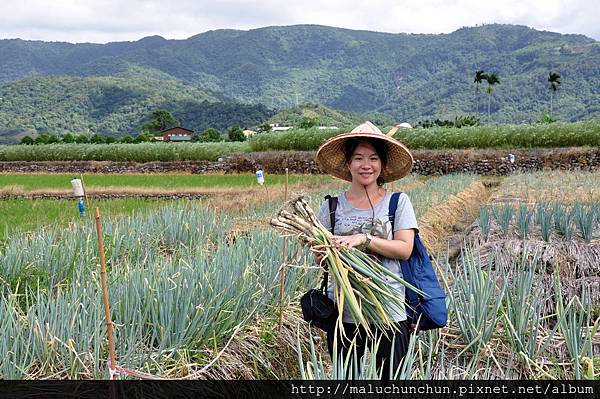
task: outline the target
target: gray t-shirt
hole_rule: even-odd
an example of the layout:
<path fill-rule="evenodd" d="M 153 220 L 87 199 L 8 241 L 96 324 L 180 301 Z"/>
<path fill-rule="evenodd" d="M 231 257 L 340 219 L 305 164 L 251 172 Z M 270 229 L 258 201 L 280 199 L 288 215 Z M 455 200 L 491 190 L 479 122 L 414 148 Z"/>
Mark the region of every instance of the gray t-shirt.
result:
<path fill-rule="evenodd" d="M 371 209 L 354 208 L 348 202 L 344 192 L 338 198 L 338 204 L 335 215 L 335 235 L 349 235 L 369 232 L 374 236 L 391 240 L 393 236 L 388 215 L 389 203 L 392 192 L 386 191 L 385 197 Z M 398 206 L 395 214 L 394 231 L 413 228 L 418 230 L 415 214 L 409 198 L 405 193 L 401 193 L 398 202 Z M 329 211 L 329 202 L 325 200 L 320 209 L 318 216 L 319 221 L 331 232 L 331 226 Z M 379 256 L 386 268 L 402 278 L 402 273 L 399 260 Z M 387 304 L 394 321 L 402 321 L 407 319 L 404 305 L 400 308 Z M 385 278 L 393 289 L 397 291 L 398 299 L 404 304 L 404 286 L 387 276 Z M 347 304 L 344 305 L 343 322 L 354 322 Z M 335 301 L 333 281 L 331 276 L 327 292 L 328 296 Z"/>

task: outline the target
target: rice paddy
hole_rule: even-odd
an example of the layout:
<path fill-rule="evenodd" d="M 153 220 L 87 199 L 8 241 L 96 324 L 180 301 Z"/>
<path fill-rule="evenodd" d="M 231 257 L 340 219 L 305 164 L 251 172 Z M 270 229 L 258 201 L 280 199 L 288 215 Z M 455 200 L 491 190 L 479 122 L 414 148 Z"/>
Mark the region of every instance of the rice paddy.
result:
<path fill-rule="evenodd" d="M 598 173 L 543 172 L 508 176 L 491 184 L 478 176 L 458 174 L 432 178 L 412 176 L 395 183 L 392 189 L 409 194 L 448 299 L 449 321 L 447 328 L 413 334 L 406 361 L 391 377 L 413 379 L 600 379 L 600 205 Z M 139 198 L 113 213 L 109 209 L 118 200 L 96 201 L 101 211 L 117 360 L 119 366 L 159 378 L 301 379 L 335 379 L 347 373 L 349 365 L 341 361 L 330 362 L 323 345 L 323 337 L 301 320 L 298 298 L 309 288 L 317 286 L 320 275 L 311 254 L 296 239 L 286 239 L 284 298 L 280 299 L 283 238 L 266 224 L 283 204 L 284 188 L 280 185 L 263 192 L 244 189 L 198 199 L 156 200 L 149 206 L 140 206 Z M 74 200 L 48 200 L 18 221 L 5 216 L 15 212 L 8 201 L 0 201 L 3 224 L 22 224 L 24 228 L 8 230 L 0 246 L 0 319 L 4 324 L 0 343 L 0 379 L 107 378 L 108 347 L 99 274 L 99 258 L 93 219 L 77 217 Z M 325 193 L 339 192 L 345 184 L 327 179 L 316 181 L 299 178 L 288 195 L 305 194 L 311 207 L 317 210 Z M 381 378 L 368 356 L 354 361 L 359 378 Z M 452 257 L 447 250 L 449 243 L 458 239 L 460 252 Z M 50 210 L 63 208 L 75 218 L 53 216 Z"/>

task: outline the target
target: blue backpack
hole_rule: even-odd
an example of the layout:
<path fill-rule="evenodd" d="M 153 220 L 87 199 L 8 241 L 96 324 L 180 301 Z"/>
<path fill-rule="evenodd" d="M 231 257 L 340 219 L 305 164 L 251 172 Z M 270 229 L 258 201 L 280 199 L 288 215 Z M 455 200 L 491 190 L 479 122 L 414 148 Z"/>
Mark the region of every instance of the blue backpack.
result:
<path fill-rule="evenodd" d="M 418 232 L 415 231 L 415 236 L 412 254 L 408 260 L 400 260 L 403 277 L 407 282 L 424 292 L 426 296 L 419 295 L 407 288 L 405 290 L 405 297 L 407 317 L 412 324 L 416 324 L 419 319 L 418 330 L 427 330 L 441 328 L 446 325 L 448 316 L 445 298 L 445 293 L 441 288 L 434 271 L 428 254 L 420 239 Z M 397 192 L 392 194 L 389 205 L 388 217 L 391 223 L 393 233 L 395 214 L 397 209 L 399 197 L 401 193 Z"/>

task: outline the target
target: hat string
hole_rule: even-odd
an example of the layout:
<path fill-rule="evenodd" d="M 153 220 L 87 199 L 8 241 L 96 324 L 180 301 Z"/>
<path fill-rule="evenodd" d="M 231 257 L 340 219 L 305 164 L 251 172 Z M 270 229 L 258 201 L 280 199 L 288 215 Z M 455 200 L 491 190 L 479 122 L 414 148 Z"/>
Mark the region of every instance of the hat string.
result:
<path fill-rule="evenodd" d="M 369 195 L 366 184 L 365 186 L 363 186 L 365 190 L 370 206 L 372 210 L 372 214 L 371 229 L 373 228 L 374 224 L 374 208 Z"/>

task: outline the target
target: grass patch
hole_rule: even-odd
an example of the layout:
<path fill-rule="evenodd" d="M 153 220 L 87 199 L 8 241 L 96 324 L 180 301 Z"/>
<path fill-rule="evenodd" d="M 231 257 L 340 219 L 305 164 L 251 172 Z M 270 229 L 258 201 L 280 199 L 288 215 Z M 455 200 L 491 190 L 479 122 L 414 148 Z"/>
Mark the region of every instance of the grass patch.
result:
<path fill-rule="evenodd" d="M 17 232 L 30 231 L 49 226 L 64 225 L 82 222 L 86 220 L 92 223 L 92 219 L 80 217 L 77 206 L 77 200 L 35 199 L 11 199 L 7 200 L 0 200 L 0 213 L 2 217 L 0 224 L 0 239 L 5 240 L 13 234 Z M 153 208 L 183 200 L 162 200 L 131 198 L 108 200 L 94 200 L 92 206 L 98 206 L 103 216 L 111 216 L 119 214 L 131 214 L 135 211 Z"/>
<path fill-rule="evenodd" d="M 244 188 L 257 186 L 255 174 L 222 175 L 214 174 L 201 175 L 151 174 L 90 174 L 83 177 L 87 189 L 109 187 L 122 187 L 163 188 L 170 189 L 179 188 L 216 187 L 220 188 L 229 187 L 235 187 Z M 0 188 L 12 186 L 20 187 L 25 191 L 40 189 L 71 189 L 70 180 L 78 175 L 68 174 L 0 174 Z M 289 184 L 306 183 L 317 183 L 331 178 L 321 175 L 289 175 Z M 270 175 L 266 174 L 265 179 L 266 185 L 281 185 L 285 183 L 285 175 Z"/>

